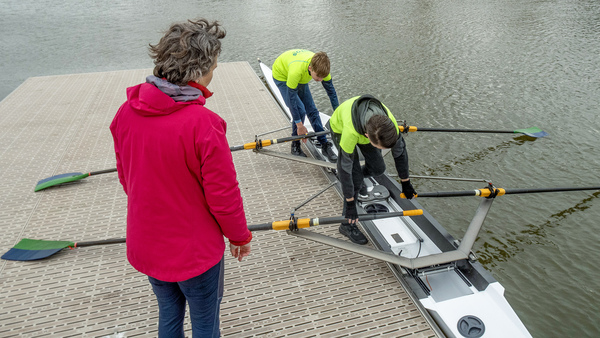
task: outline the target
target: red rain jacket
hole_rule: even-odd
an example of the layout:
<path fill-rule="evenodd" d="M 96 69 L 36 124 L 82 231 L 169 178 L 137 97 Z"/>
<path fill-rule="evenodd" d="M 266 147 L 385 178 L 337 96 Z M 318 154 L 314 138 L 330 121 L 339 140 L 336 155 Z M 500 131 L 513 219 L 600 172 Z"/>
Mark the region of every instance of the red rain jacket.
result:
<path fill-rule="evenodd" d="M 167 282 L 183 281 L 202 274 L 221 260 L 225 251 L 224 235 L 235 245 L 247 244 L 252 237 L 247 225 L 241 196 L 231 153 L 226 136 L 226 122 L 216 114 L 204 107 L 206 99 L 202 96 L 195 100 L 186 102 L 177 102 L 153 85 L 145 83 L 127 89 L 127 101 L 120 107 L 110 127 L 114 141 L 119 179 L 128 197 L 127 214 L 127 257 L 132 266 L 142 273 Z"/>

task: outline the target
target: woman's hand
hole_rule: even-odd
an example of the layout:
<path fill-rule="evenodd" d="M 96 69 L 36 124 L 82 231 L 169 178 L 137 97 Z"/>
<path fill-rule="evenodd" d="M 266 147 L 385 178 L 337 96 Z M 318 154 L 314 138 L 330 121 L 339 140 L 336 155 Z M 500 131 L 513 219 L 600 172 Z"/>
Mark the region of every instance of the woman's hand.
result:
<path fill-rule="evenodd" d="M 230 243 L 230 251 L 233 257 L 237 258 L 239 262 L 241 262 L 243 258 L 249 255 L 251 251 L 251 247 L 250 243 L 246 244 L 242 246 L 237 246 Z"/>

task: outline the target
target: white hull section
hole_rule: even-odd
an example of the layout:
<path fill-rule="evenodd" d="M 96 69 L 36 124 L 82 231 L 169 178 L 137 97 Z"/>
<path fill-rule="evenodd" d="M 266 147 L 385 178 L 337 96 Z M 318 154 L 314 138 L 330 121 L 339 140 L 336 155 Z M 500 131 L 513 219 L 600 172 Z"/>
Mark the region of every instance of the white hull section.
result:
<path fill-rule="evenodd" d="M 485 333 L 480 337 L 505 337 L 532 337 L 503 295 L 505 289 L 498 282 L 490 283 L 484 291 L 478 291 L 471 286 L 471 294 L 438 301 L 434 299 L 440 295 L 442 299 L 447 297 L 444 293 L 444 289 L 457 283 L 447 283 L 442 275 L 437 279 L 429 277 L 429 281 L 432 285 L 432 295 L 425 299 L 420 300 L 423 305 L 436 320 L 438 324 L 449 323 L 446 327 L 439 325 L 447 336 L 464 337 L 458 330 L 459 322 L 463 317 L 473 315 L 480 319 L 484 325 Z M 476 333 L 478 323 L 471 322 L 471 329 Z M 473 320 L 467 317 L 465 321 Z"/>

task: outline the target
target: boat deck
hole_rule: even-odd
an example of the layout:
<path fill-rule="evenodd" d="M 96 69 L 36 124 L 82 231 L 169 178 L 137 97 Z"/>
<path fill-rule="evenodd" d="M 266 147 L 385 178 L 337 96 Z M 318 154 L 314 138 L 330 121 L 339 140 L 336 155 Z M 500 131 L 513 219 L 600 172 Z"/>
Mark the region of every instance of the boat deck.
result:
<path fill-rule="evenodd" d="M 115 173 L 100 175 L 34 193 L 33 189 L 38 180 L 58 174 L 80 171 L 85 172 L 114 168 L 115 162 L 109 125 L 116 111 L 125 98 L 125 88 L 143 82 L 151 69 L 133 70 L 30 78 L 0 103 L 0 252 L 5 253 L 22 238 L 54 240 L 85 241 L 125 237 L 126 197 Z M 255 232 L 251 256 L 239 263 L 226 252 L 225 294 L 221 308 L 221 332 L 223 337 L 331 337 L 342 336 L 433 337 L 438 334 L 410 298 L 385 263 L 278 232 Z M 158 312 L 155 299 L 146 277 L 131 267 L 126 258 L 125 243 L 64 250 L 44 260 L 28 262 L 0 260 L 0 337 L 117 337 L 156 336 Z M 292 209 L 324 188 L 329 183 L 320 168 L 248 151 L 233 152 L 248 223 L 254 224 L 288 219 Z M 230 146 L 253 141 L 255 136 L 288 125 L 277 105 L 248 62 L 220 63 L 210 87 L 215 93 L 206 106 L 227 120 Z M 333 187 L 295 212 L 298 217 L 317 217 L 338 216 L 342 208 L 342 201 Z M 342 239 L 336 225 L 325 225 L 311 230 Z M 261 137 L 267 139 L 289 136 L 289 130 Z M 288 153 L 288 143 L 268 148 Z M 191 326 L 186 318 L 186 333 L 191 335 Z"/>

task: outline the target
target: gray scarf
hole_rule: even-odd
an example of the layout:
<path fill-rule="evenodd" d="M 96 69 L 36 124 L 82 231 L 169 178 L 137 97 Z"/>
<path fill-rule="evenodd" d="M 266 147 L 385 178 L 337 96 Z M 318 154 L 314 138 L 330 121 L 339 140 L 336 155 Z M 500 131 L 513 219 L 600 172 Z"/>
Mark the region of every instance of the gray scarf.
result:
<path fill-rule="evenodd" d="M 158 77 L 151 75 L 146 78 L 146 82 L 152 84 L 164 93 L 171 97 L 175 101 L 179 102 L 184 101 L 192 101 L 198 99 L 202 94 L 201 90 L 188 85 L 182 86 L 178 86 Z"/>

